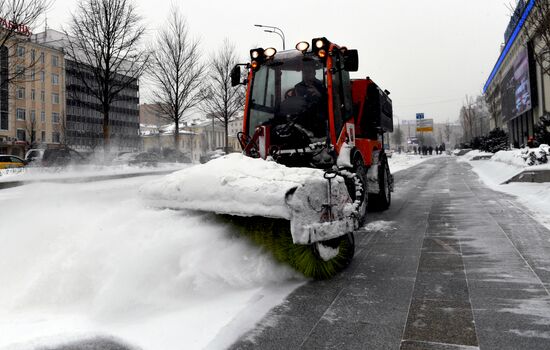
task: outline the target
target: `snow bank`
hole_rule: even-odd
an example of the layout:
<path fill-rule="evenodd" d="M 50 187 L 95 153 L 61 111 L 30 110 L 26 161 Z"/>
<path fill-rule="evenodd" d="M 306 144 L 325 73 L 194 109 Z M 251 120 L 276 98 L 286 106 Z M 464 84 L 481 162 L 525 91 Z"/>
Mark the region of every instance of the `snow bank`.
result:
<path fill-rule="evenodd" d="M 319 169 L 305 168 L 290 168 L 275 162 L 247 157 L 241 154 L 233 153 L 208 162 L 173 173 L 142 187 L 140 191 L 151 204 L 160 207 L 179 208 L 242 216 L 261 216 L 291 220 L 291 232 L 295 243 L 306 244 L 314 241 L 334 238 L 353 230 L 354 222 L 349 218 L 351 202 L 343 177 L 338 176 L 332 180 L 332 192 L 331 201 L 335 216 L 338 220 L 332 226 L 327 223 L 319 225 L 323 205 L 327 202 L 327 180 L 323 177 L 324 171 Z"/>
<path fill-rule="evenodd" d="M 534 162 L 530 165 L 529 158 L 529 154 L 532 153 L 538 158 L 544 154 L 548 155 L 549 151 L 548 145 L 542 145 L 537 148 L 531 148 L 517 149 L 506 151 L 499 151 L 493 156 L 492 160 L 496 162 L 501 162 L 508 165 L 512 166 L 518 169 L 522 169 L 531 165 L 538 165 L 539 162 Z M 550 169 L 550 165 L 546 166 Z M 543 167 L 546 165 L 542 165 Z"/>
<path fill-rule="evenodd" d="M 472 160 L 476 157 L 485 156 L 491 156 L 495 155 L 493 153 L 485 152 L 478 150 L 472 150 L 457 159 L 460 162 L 470 161 Z"/>

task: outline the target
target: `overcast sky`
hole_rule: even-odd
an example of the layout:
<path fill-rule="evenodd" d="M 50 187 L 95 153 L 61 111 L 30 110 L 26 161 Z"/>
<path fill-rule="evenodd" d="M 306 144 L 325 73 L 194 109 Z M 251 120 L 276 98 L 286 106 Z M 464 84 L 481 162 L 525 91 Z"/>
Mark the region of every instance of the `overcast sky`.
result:
<path fill-rule="evenodd" d="M 285 32 L 287 49 L 294 47 L 297 42 L 323 36 L 341 45 L 359 50 L 359 72 L 351 74 L 357 78 L 369 76 L 381 87 L 390 91 L 395 115 L 402 120 L 415 118 L 415 112 L 424 112 L 426 117 L 441 122 L 456 120 L 465 95 L 478 95 L 497 59 L 510 12 L 505 4 L 513 1 L 497 0 L 356 0 L 350 1 L 304 0 L 253 1 L 195 0 L 178 0 L 178 5 L 187 18 L 191 33 L 201 39 L 202 49 L 206 55 L 216 50 L 226 37 L 234 42 L 244 61 L 248 59 L 248 50 L 256 46 L 282 48 L 281 38 L 253 26 L 257 23 L 280 27 Z M 171 0 L 135 0 L 152 34 L 163 25 L 170 7 Z M 48 14 L 48 27 L 57 29 L 66 24 L 78 0 L 55 0 Z M 39 32 L 44 28 L 34 28 L 33 32 Z"/>

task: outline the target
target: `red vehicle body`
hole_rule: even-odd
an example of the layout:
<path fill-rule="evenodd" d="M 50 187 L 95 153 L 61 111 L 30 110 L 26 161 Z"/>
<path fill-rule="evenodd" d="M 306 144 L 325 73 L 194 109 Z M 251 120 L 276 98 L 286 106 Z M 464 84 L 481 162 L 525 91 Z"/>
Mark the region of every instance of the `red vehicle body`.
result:
<path fill-rule="evenodd" d="M 301 42 L 293 50 L 277 53 L 275 49 L 251 49 L 251 63 L 246 65 L 248 69 L 246 98 L 242 133 L 238 136 L 244 152 L 249 156 L 265 158 L 271 157 L 276 161 L 289 166 L 302 166 L 326 169 L 337 168 L 346 168 L 359 175 L 372 201 L 368 206 L 383 210 L 390 205 L 393 180 L 383 148 L 384 133 L 393 131 L 392 103 L 387 90 L 382 91 L 370 78 L 351 80 L 348 72 L 358 70 L 358 52 L 337 45 L 324 38 L 317 38 L 312 41 L 312 49 L 308 51 L 309 43 Z M 237 65 L 231 74 L 233 85 L 240 83 L 240 70 Z M 299 86 L 306 86 L 303 98 L 298 95 Z M 308 101 L 310 90 L 312 96 L 313 104 Z M 314 120 L 312 127 L 304 126 Z M 314 71 L 308 78 L 307 71 Z M 302 81 L 294 84 L 301 76 Z M 312 91 L 312 85 L 318 92 Z"/>

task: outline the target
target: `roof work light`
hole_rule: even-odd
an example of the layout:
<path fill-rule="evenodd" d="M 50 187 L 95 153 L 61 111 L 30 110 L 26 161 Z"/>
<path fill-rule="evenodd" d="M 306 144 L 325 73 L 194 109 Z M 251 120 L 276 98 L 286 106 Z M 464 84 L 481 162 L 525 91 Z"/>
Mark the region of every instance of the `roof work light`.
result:
<path fill-rule="evenodd" d="M 264 54 L 267 59 L 271 58 L 272 57 L 276 54 L 277 50 L 274 48 L 270 47 L 270 48 L 265 49 Z"/>
<path fill-rule="evenodd" d="M 302 42 L 297 43 L 295 47 L 297 47 L 295 48 L 303 53 L 304 53 L 308 50 L 309 46 L 310 46 L 308 42 L 304 41 L 300 41 Z"/>

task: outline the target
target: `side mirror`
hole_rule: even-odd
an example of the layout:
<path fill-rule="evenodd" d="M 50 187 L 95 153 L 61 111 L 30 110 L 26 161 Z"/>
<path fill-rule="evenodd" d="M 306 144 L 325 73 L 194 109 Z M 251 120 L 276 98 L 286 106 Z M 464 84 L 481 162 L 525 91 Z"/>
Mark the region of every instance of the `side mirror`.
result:
<path fill-rule="evenodd" d="M 240 67 L 239 65 L 235 65 L 231 71 L 231 83 L 232 87 L 234 87 L 240 84 L 241 84 L 241 72 Z"/>
<path fill-rule="evenodd" d="M 344 55 L 344 69 L 349 72 L 354 72 L 358 70 L 358 51 L 354 49 L 352 50 L 346 50 L 345 54 Z"/>

